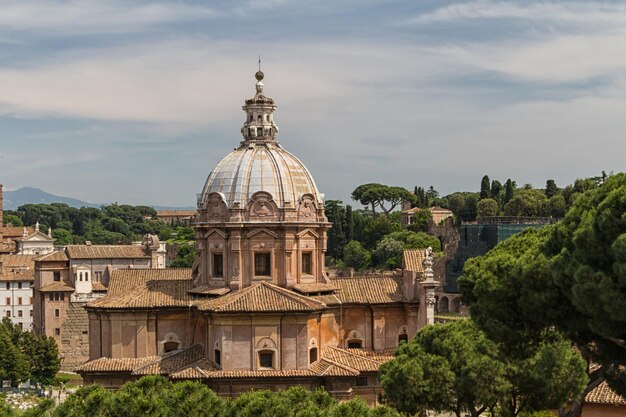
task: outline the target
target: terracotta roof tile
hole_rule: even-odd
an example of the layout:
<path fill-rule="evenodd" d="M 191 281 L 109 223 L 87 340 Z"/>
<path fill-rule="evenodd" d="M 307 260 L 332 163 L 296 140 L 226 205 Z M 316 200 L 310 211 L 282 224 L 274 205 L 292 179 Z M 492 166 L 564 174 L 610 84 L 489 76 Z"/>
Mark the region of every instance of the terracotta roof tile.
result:
<path fill-rule="evenodd" d="M 358 276 L 347 278 L 331 278 L 331 281 L 340 289 L 335 293 L 341 303 L 358 304 L 384 304 L 410 301 L 403 295 L 403 285 L 401 277 L 389 276 Z"/>
<path fill-rule="evenodd" d="M 56 262 L 59 261 L 68 261 L 69 258 L 66 255 L 64 250 L 57 250 L 46 255 L 42 255 L 37 258 L 36 261 Z"/>
<path fill-rule="evenodd" d="M 164 269 L 116 269 L 111 272 L 108 289 L 108 295 L 111 296 L 126 294 L 135 288 L 149 281 L 164 280 L 191 280 L 191 276 L 192 270 L 188 268 L 168 268 Z"/>
<path fill-rule="evenodd" d="M 34 261 L 39 255 L 0 255 L 0 282 L 13 281 L 34 281 L 35 269 Z"/>
<path fill-rule="evenodd" d="M 232 291 L 230 288 L 222 287 L 218 287 L 218 288 L 211 286 L 207 284 L 203 284 L 194 287 L 188 292 L 192 294 L 205 295 L 210 295 L 219 296 L 224 295 Z"/>
<path fill-rule="evenodd" d="M 169 376 L 174 379 L 198 379 L 207 378 L 209 373 L 213 372 L 218 370 L 214 363 L 205 358 L 184 367 L 177 371 L 170 374 Z"/>
<path fill-rule="evenodd" d="M 89 303 L 86 307 L 93 308 L 122 309 L 169 307 L 187 307 L 191 305 L 191 298 L 188 293 L 191 286 L 191 280 L 159 280 L 155 281 L 150 281 L 136 287 L 129 292 L 124 294 L 114 295 L 109 295 Z"/>
<path fill-rule="evenodd" d="M 421 249 L 404 249 L 403 264 L 403 269 L 415 272 L 422 273 L 424 272 L 424 267 L 423 263 L 425 256 L 425 250 Z"/>
<path fill-rule="evenodd" d="M 24 228 L 22 227 L 9 226 L 0 227 L 2 231 L 2 235 L 6 238 L 20 238 L 23 236 Z M 35 229 L 32 227 L 26 227 L 27 233 L 29 235 L 33 234 Z"/>
<path fill-rule="evenodd" d="M 75 290 L 76 289 L 63 282 L 54 282 L 52 283 L 44 286 L 40 288 L 39 289 L 40 292 L 74 292 Z"/>
<path fill-rule="evenodd" d="M 326 347 L 322 349 L 321 357 L 326 360 L 345 367 L 361 372 L 377 372 L 381 364 L 389 360 L 393 359 L 393 356 L 383 356 L 374 352 L 370 352 L 360 349 L 343 349 L 335 347 Z"/>
<path fill-rule="evenodd" d="M 319 293 L 326 292 L 331 292 L 337 289 L 336 285 L 329 283 L 330 284 L 322 283 L 310 283 L 308 284 L 296 284 L 293 288 L 293 290 L 303 294 Z"/>
<path fill-rule="evenodd" d="M 604 381 L 586 395 L 585 400 L 588 403 L 602 404 L 619 405 L 626 405 L 626 399 L 618 394 L 610 388 L 607 382 Z"/>
<path fill-rule="evenodd" d="M 177 371 L 184 367 L 203 359 L 204 353 L 204 349 L 202 345 L 197 344 L 189 348 L 178 351 L 168 353 L 154 360 L 141 365 L 133 370 L 132 375 L 168 375 Z"/>
<path fill-rule="evenodd" d="M 284 377 L 313 377 L 318 375 L 311 370 L 305 369 L 299 370 L 227 370 L 222 370 L 210 372 L 206 372 L 206 379 L 225 378 L 261 378 Z"/>
<path fill-rule="evenodd" d="M 157 211 L 157 218 L 164 217 L 191 217 L 196 215 L 198 211 L 194 210 L 161 210 Z"/>
<path fill-rule="evenodd" d="M 196 303 L 199 309 L 207 311 L 224 312 L 272 312 L 295 311 L 312 311 L 319 310 L 325 307 L 322 303 L 316 300 L 266 282 L 262 282 L 215 299 L 199 301 Z"/>
<path fill-rule="evenodd" d="M 131 372 L 136 368 L 144 364 L 159 359 L 155 356 L 140 358 L 107 358 L 105 357 L 94 360 L 81 365 L 74 370 L 77 372 Z"/>
<path fill-rule="evenodd" d="M 107 291 L 107 287 L 102 283 L 96 281 L 92 283 L 92 290 L 96 292 L 105 292 Z"/>
<path fill-rule="evenodd" d="M 72 259 L 127 259 L 150 258 L 150 255 L 147 255 L 143 247 L 135 245 L 68 245 L 66 249 L 68 257 Z"/>
<path fill-rule="evenodd" d="M 320 376 L 357 376 L 361 373 L 358 370 L 330 361 L 324 358 L 320 359 L 309 366 L 309 370 Z"/>

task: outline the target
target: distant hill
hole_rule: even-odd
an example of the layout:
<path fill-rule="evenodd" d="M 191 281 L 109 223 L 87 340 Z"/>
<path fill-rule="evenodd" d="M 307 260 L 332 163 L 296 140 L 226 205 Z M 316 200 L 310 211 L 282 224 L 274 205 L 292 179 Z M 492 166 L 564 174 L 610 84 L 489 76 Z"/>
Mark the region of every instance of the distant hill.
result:
<path fill-rule="evenodd" d="M 87 202 L 72 198 L 54 195 L 37 188 L 29 187 L 24 187 L 14 191 L 4 191 L 4 209 L 9 210 L 15 210 L 20 206 L 27 204 L 39 204 L 64 203 L 72 207 L 100 207 L 101 205 Z"/>
<path fill-rule="evenodd" d="M 91 207 L 98 208 L 106 204 L 100 203 L 91 203 L 72 198 L 54 195 L 37 188 L 31 187 L 24 187 L 14 191 L 4 191 L 4 200 L 3 204 L 5 210 L 15 210 L 20 206 L 27 204 L 39 204 L 64 203 L 72 207 L 80 208 L 81 207 Z M 193 210 L 197 207 L 189 206 L 183 207 L 161 206 L 152 206 L 157 210 Z"/>

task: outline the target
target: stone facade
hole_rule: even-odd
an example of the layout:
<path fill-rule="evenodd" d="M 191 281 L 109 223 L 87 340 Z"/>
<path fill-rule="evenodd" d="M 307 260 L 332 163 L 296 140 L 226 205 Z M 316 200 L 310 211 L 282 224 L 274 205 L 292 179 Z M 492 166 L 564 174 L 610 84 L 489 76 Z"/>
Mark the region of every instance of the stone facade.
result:
<path fill-rule="evenodd" d="M 0 257 L 0 314 L 2 318 L 9 317 L 11 321 L 25 330 L 32 330 L 33 322 L 33 292 L 31 287 L 34 280 L 35 271 L 34 265 L 35 255 L 18 255 L 2 254 Z"/>

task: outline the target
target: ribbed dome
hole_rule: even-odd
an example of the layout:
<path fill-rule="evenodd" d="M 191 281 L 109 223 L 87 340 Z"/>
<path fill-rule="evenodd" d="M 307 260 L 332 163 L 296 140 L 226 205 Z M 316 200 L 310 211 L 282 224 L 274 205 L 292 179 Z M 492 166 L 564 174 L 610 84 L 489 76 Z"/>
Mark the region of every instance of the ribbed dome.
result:
<path fill-rule="evenodd" d="M 213 192 L 218 192 L 223 194 L 227 206 L 231 208 L 235 202 L 240 202 L 242 208 L 249 202 L 253 194 L 259 191 L 264 191 L 271 194 L 278 207 L 284 207 L 286 201 L 291 202 L 291 207 L 295 207 L 300 197 L 304 194 L 312 194 L 316 202 L 322 201 L 312 176 L 302 162 L 292 154 L 283 149 L 274 141 L 245 143 L 222 159 L 208 177 L 202 193 L 206 196 Z"/>

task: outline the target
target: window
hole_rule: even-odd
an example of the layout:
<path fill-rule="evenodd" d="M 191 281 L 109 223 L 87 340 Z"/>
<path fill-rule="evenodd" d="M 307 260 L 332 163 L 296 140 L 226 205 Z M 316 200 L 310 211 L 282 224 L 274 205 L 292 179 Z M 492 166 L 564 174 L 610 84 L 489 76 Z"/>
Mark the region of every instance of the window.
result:
<path fill-rule="evenodd" d="M 169 342 L 165 342 L 163 346 L 163 353 L 166 353 L 174 351 L 178 349 L 179 347 L 179 342 L 175 341 L 167 341 Z"/>
<path fill-rule="evenodd" d="M 64 301 L 65 296 L 64 293 L 60 293 L 60 300 L 63 301 Z"/>
<path fill-rule="evenodd" d="M 18 282 L 18 289 L 22 289 L 22 282 Z"/>
<path fill-rule="evenodd" d="M 23 312 L 22 310 L 18 310 L 18 317 L 23 317 Z"/>
<path fill-rule="evenodd" d="M 18 297 L 18 305 L 22 305 L 23 300 L 22 297 Z"/>
<path fill-rule="evenodd" d="M 54 312 L 54 316 L 58 318 L 59 316 L 60 318 L 60 309 L 55 309 Z"/>
<path fill-rule="evenodd" d="M 358 349 L 362 348 L 362 341 L 360 340 L 349 340 L 348 343 L 348 348 L 353 349 Z"/>
<path fill-rule="evenodd" d="M 59 299 L 60 297 L 58 292 L 53 293 L 54 295 L 54 301 L 59 301 Z"/>
<path fill-rule="evenodd" d="M 313 270 L 312 265 L 312 253 L 310 252 L 305 252 L 307 253 L 302 253 L 302 274 L 304 274 L 311 275 Z"/>
<path fill-rule="evenodd" d="M 97 282 L 101 282 L 102 278 L 102 271 L 97 271 L 93 274 L 95 274 L 95 279 Z"/>
<path fill-rule="evenodd" d="M 54 299 L 54 295 L 55 294 L 51 293 L 49 295 L 49 301 L 53 301 Z"/>
<path fill-rule="evenodd" d="M 257 129 L 257 137 L 262 137 L 263 135 L 263 128 L 259 127 Z"/>
<path fill-rule="evenodd" d="M 60 330 L 62 329 L 58 328 L 55 328 L 54 331 L 55 336 L 60 336 Z"/>
<path fill-rule="evenodd" d="M 368 384 L 367 377 L 362 377 L 362 376 L 357 378 L 357 386 L 367 386 Z"/>
<path fill-rule="evenodd" d="M 223 254 L 219 253 L 220 254 L 217 253 L 213 254 L 213 276 L 216 277 L 223 277 Z"/>
<path fill-rule="evenodd" d="M 17 324 L 21 331 L 22 329 L 23 331 L 23 322 L 22 324 L 21 322 Z"/>
<path fill-rule="evenodd" d="M 273 368 L 273 362 L 274 352 L 272 351 L 260 351 L 259 354 L 259 366 L 262 368 Z"/>
<path fill-rule="evenodd" d="M 9 290 L 10 290 L 10 283 L 7 282 L 6 285 L 6 289 Z"/>
<path fill-rule="evenodd" d="M 6 305 L 11 305 L 11 299 L 10 297 L 6 297 Z"/>
<path fill-rule="evenodd" d="M 309 351 L 309 364 L 311 364 L 317 361 L 318 351 L 318 349 L 316 348 L 311 348 Z"/>
<path fill-rule="evenodd" d="M 33 317 L 33 310 L 30 310 L 29 312 L 29 316 L 32 317 Z"/>
<path fill-rule="evenodd" d="M 257 120 L 258 122 L 262 122 L 262 115 L 258 115 Z"/>
<path fill-rule="evenodd" d="M 10 317 L 9 318 L 11 317 L 11 312 L 12 311 L 8 310 L 6 312 L 6 317 Z"/>
<path fill-rule="evenodd" d="M 408 342 L 408 335 L 406 334 L 400 334 L 398 337 L 398 344 L 402 343 L 403 342 Z"/>
<path fill-rule="evenodd" d="M 271 271 L 270 264 L 270 253 L 256 253 L 254 258 L 255 264 L 255 276 L 270 276 L 271 274 L 270 269 Z"/>
<path fill-rule="evenodd" d="M 221 366 L 221 352 L 219 349 L 215 349 L 214 352 L 214 359 L 215 363 L 219 366 Z"/>
<path fill-rule="evenodd" d="M 61 280 L 61 272 L 59 271 L 54 271 L 53 274 L 53 280 L 58 282 L 59 281 Z"/>
<path fill-rule="evenodd" d="M 81 271 L 79 274 L 79 281 L 83 281 L 83 274 Z"/>
<path fill-rule="evenodd" d="M 32 305 L 33 303 L 33 297 L 31 296 L 29 300 L 30 301 L 29 304 Z"/>

